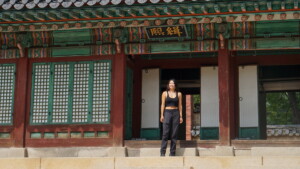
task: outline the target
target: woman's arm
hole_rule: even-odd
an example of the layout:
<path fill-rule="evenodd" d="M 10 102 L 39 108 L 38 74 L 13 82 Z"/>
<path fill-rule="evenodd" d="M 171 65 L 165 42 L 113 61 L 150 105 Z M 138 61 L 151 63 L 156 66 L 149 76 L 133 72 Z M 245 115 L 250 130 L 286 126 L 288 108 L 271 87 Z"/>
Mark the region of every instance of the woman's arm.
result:
<path fill-rule="evenodd" d="M 164 120 L 164 116 L 163 112 L 164 114 L 165 104 L 166 92 L 164 92 L 162 93 L 161 104 L 161 111 L 160 122 L 163 122 Z"/>
<path fill-rule="evenodd" d="M 180 124 L 183 123 L 183 119 L 182 116 L 183 118 L 182 113 L 182 96 L 181 92 L 178 92 L 179 103 L 179 107 L 177 108 L 179 108 L 180 118 Z"/>

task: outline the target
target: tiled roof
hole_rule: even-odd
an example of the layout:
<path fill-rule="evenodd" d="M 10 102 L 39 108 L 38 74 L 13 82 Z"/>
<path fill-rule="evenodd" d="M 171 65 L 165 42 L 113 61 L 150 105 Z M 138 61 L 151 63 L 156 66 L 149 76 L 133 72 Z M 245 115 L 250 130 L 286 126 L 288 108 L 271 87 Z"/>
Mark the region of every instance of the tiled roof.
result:
<path fill-rule="evenodd" d="M 151 3 L 149 4 L 164 3 L 176 2 L 193 1 L 198 1 L 196 0 L 0 0 L 0 4 L 1 8 L 5 10 L 14 9 L 19 10 L 23 9 L 44 8 L 53 8 L 53 9 L 61 7 L 63 8 L 76 7 L 81 7 L 85 5 L 88 6 L 93 6 L 100 5 L 98 6 L 113 5 L 127 5 L 142 4 Z M 199 0 L 204 2 L 211 1 L 216 1 L 214 0 Z"/>

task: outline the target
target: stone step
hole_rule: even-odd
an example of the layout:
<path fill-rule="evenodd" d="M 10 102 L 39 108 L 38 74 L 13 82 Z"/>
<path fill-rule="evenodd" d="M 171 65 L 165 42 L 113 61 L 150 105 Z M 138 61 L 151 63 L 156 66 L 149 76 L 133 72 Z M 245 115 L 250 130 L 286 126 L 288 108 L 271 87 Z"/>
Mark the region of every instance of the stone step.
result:
<path fill-rule="evenodd" d="M 25 148 L 0 148 L 0 158 L 4 158 L 19 157 L 25 157 L 25 152 L 26 152 Z"/>
<path fill-rule="evenodd" d="M 115 169 L 132 169 L 151 168 L 162 168 L 179 167 L 182 169 L 184 166 L 184 162 L 183 164 L 184 158 L 182 157 L 122 157 L 118 158 L 115 158 Z"/>
<path fill-rule="evenodd" d="M 156 157 L 160 156 L 160 148 L 140 148 L 140 157 Z M 196 148 L 177 148 L 176 151 L 176 156 L 198 156 L 198 152 Z M 169 156 L 170 149 L 168 148 L 167 147 L 166 154 L 164 155 Z"/>
<path fill-rule="evenodd" d="M 125 157 L 126 155 L 126 148 L 124 147 L 77 147 L 63 148 L 59 147 L 61 148 L 27 148 L 27 157 L 33 158 L 42 157 Z"/>
<path fill-rule="evenodd" d="M 251 150 L 251 155 L 254 156 L 300 156 L 300 147 L 252 147 Z"/>
<path fill-rule="evenodd" d="M 131 168 L 134 169 L 192 169 L 192 167 L 133 167 L 135 168 Z"/>
<path fill-rule="evenodd" d="M 300 169 L 300 156 L 242 156 L 238 157 L 228 156 L 215 156 L 199 157 L 188 156 L 184 157 L 94 157 L 84 158 L 80 157 L 74 158 L 67 157 L 55 158 L 0 158 L 0 169 Z"/>
<path fill-rule="evenodd" d="M 60 148 L 54 147 L 52 148 L 0 148 L 0 158 L 28 157 L 32 158 L 55 157 L 160 157 L 160 148 L 138 148 L 116 147 L 70 147 Z M 258 156 L 300 156 L 300 147 L 253 147 L 249 149 L 235 149 L 231 146 L 217 146 L 214 148 L 177 148 L 176 152 L 176 156 L 181 156 L 185 157 L 194 156 Z M 166 156 L 169 156 L 169 147 L 166 152 Z"/>

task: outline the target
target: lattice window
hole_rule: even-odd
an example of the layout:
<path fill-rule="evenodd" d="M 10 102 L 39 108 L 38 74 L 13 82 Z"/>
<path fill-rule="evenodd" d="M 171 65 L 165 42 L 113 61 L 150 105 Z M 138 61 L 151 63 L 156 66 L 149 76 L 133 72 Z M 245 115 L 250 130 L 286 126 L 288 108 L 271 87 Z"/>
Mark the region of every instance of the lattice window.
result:
<path fill-rule="evenodd" d="M 68 64 L 57 64 L 55 65 L 54 66 L 54 76 L 53 95 L 53 107 L 52 122 L 55 123 L 67 123 L 68 121 L 68 115 L 69 95 L 69 84 L 70 78 L 70 65 Z"/>
<path fill-rule="evenodd" d="M 32 109 L 32 122 L 35 123 L 48 123 L 48 118 L 49 106 L 48 102 L 49 98 L 50 80 L 50 65 L 48 64 L 36 64 L 34 68 L 34 72 L 33 83 L 34 83 L 33 90 Z"/>
<path fill-rule="evenodd" d="M 11 125 L 13 121 L 13 114 L 14 94 L 15 74 L 15 64 L 0 64 L 0 125 Z"/>
<path fill-rule="evenodd" d="M 88 63 L 80 63 L 74 65 L 74 86 L 73 105 L 73 111 L 72 122 L 76 122 L 83 123 L 88 121 L 88 115 L 89 111 L 88 106 L 89 88 L 89 78 L 90 70 L 89 68 L 90 64 Z"/>
<path fill-rule="evenodd" d="M 94 66 L 93 95 L 93 108 L 92 121 L 95 122 L 109 122 L 109 113 L 110 109 L 109 108 L 110 103 L 109 105 L 110 99 L 109 101 L 110 95 L 110 64 L 108 63 L 95 63 Z"/>
<path fill-rule="evenodd" d="M 81 123 L 85 124 L 96 123 L 109 123 L 110 119 L 110 96 L 111 68 L 111 61 L 104 61 L 86 62 L 50 63 L 38 63 L 33 65 L 34 69 L 33 78 L 33 94 L 31 113 L 31 124 L 68 124 Z M 41 66 L 46 70 L 40 70 Z M 43 93 L 42 98 L 40 93 Z M 37 98 L 38 95 L 40 99 Z"/>

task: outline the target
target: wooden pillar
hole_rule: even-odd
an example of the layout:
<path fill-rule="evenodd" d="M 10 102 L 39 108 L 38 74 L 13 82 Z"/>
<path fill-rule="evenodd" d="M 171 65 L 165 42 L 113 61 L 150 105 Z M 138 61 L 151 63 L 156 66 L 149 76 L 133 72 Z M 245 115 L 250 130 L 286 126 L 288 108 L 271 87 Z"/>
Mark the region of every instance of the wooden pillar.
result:
<path fill-rule="evenodd" d="M 224 45 L 222 48 L 220 44 L 218 55 L 218 69 L 219 91 L 219 137 L 220 145 L 227 146 L 231 145 L 231 139 L 235 137 L 235 109 L 236 111 L 235 104 L 235 94 L 234 89 L 235 85 L 235 78 L 234 80 L 235 75 L 233 67 L 234 66 L 232 56 L 231 58 L 230 53 L 227 48 L 227 39 L 223 41 Z"/>
<path fill-rule="evenodd" d="M 26 100 L 27 96 L 27 92 L 28 62 L 28 58 L 21 58 L 17 60 L 16 74 L 15 103 L 14 102 L 15 107 L 14 112 L 14 131 L 15 147 L 24 147 L 25 145 L 25 119 L 26 105 L 27 101 Z"/>
<path fill-rule="evenodd" d="M 121 50 L 121 52 L 116 54 L 114 57 L 113 62 L 113 67 L 112 71 L 113 75 L 112 92 L 112 102 L 111 107 L 112 118 L 111 122 L 113 127 L 113 145 L 116 146 L 123 146 L 124 144 L 125 122 L 125 105 L 126 83 L 126 56 L 123 49 L 124 49 L 123 44 Z"/>

